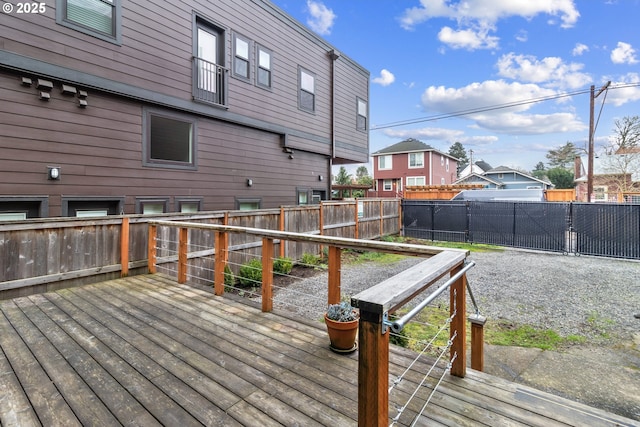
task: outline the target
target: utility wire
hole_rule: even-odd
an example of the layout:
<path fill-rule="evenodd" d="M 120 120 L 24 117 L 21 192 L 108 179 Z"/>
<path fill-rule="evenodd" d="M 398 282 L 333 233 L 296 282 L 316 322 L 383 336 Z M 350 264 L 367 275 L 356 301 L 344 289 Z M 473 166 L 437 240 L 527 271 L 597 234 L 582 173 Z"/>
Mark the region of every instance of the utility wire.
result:
<path fill-rule="evenodd" d="M 569 97 L 589 93 L 591 89 L 586 89 L 572 92 L 568 92 L 542 97 L 519 101 L 465 110 L 449 113 L 444 113 L 425 117 L 394 122 L 371 127 L 371 130 L 376 130 L 413 124 L 463 116 L 484 112 L 515 107 L 525 105 L 551 100 Z M 640 86 L 640 82 L 628 83 L 611 86 L 607 89 L 620 89 Z"/>

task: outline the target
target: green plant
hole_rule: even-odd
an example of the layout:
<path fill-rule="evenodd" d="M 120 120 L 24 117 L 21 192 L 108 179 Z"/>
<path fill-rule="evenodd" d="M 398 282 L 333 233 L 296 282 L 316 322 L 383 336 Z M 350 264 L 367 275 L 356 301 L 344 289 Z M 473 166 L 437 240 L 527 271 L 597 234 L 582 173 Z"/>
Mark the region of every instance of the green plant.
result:
<path fill-rule="evenodd" d="M 259 286 L 262 281 L 262 264 L 261 260 L 255 258 L 242 265 L 239 270 L 239 281 L 241 285 L 246 286 Z"/>
<path fill-rule="evenodd" d="M 300 261 L 302 265 L 309 266 L 316 266 L 320 264 L 321 260 L 320 256 L 305 252 L 302 256 Z"/>
<path fill-rule="evenodd" d="M 288 274 L 292 271 L 293 267 L 293 262 L 291 258 L 285 257 L 280 257 L 273 260 L 273 269 L 274 273 L 284 275 Z"/>
<path fill-rule="evenodd" d="M 225 285 L 230 287 L 234 285 L 235 283 L 236 278 L 228 264 L 226 264 L 224 270 L 224 283 Z"/>
<path fill-rule="evenodd" d="M 357 313 L 354 307 L 347 301 L 343 301 L 337 304 L 329 304 L 326 315 L 328 319 L 340 322 L 347 322 L 355 320 L 358 318 Z"/>

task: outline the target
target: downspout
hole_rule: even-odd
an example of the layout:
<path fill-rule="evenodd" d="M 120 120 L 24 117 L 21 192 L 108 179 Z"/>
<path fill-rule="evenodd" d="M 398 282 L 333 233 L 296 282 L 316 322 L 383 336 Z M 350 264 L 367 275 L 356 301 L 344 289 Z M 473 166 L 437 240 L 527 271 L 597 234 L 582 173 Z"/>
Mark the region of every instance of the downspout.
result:
<path fill-rule="evenodd" d="M 340 56 L 340 53 L 334 50 L 328 52 L 331 62 L 331 99 L 330 106 L 331 110 L 330 119 L 331 123 L 330 124 L 331 153 L 329 161 L 327 176 L 332 177 L 332 172 L 333 160 L 336 155 L 336 105 L 335 107 L 336 99 L 336 62 Z M 331 193 L 331 179 L 329 179 L 329 193 Z M 328 198 L 331 199 L 332 194 L 328 194 Z"/>

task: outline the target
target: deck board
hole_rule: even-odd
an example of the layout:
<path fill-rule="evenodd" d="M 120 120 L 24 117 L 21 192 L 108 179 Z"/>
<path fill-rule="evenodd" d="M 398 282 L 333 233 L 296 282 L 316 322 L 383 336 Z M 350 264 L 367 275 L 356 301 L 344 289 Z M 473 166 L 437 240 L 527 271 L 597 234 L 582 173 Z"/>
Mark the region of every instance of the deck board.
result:
<path fill-rule="evenodd" d="M 161 275 L 143 275 L 0 302 L 0 423 L 1 427 L 41 425 L 169 425 L 352 426 L 357 424 L 357 352 L 347 356 L 331 353 L 323 324 L 279 314 L 261 312 L 257 306 L 233 298 L 213 296 L 210 292 L 177 283 Z M 417 425 L 442 426 L 632 426 L 640 423 L 469 369 L 466 379 L 446 376 Z M 407 401 L 429 367 L 421 360 L 390 394 L 390 416 Z M 419 398 L 409 403 L 397 425 L 409 425 L 443 370 L 437 367 L 433 378 L 429 377 Z M 410 350 L 392 347 L 390 357 L 390 381 L 402 373 L 415 357 Z"/>

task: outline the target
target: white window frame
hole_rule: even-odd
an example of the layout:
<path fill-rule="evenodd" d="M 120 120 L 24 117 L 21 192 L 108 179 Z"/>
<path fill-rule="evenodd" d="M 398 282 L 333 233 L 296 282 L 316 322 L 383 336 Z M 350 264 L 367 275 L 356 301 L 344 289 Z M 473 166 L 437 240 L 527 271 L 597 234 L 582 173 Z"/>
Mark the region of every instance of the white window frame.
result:
<path fill-rule="evenodd" d="M 378 156 L 378 170 L 389 170 L 393 169 L 392 161 L 393 157 L 392 155 L 382 155 Z M 388 167 L 387 165 L 388 162 Z"/>
<path fill-rule="evenodd" d="M 383 179 L 383 191 L 392 191 L 393 189 L 393 180 L 389 179 L 385 179 L 384 181 Z"/>
<path fill-rule="evenodd" d="M 409 153 L 408 158 L 408 166 L 410 169 L 423 168 L 424 166 L 424 152 L 417 152 L 413 153 Z M 413 163 L 412 165 L 412 161 L 413 159 Z"/>
<path fill-rule="evenodd" d="M 445 163 L 446 171 L 449 172 L 450 168 L 449 158 L 446 158 Z"/>
<path fill-rule="evenodd" d="M 425 186 L 426 184 L 426 177 L 424 176 L 407 176 L 406 179 L 406 186 Z M 421 183 L 417 182 L 419 181 L 423 182 Z"/>

